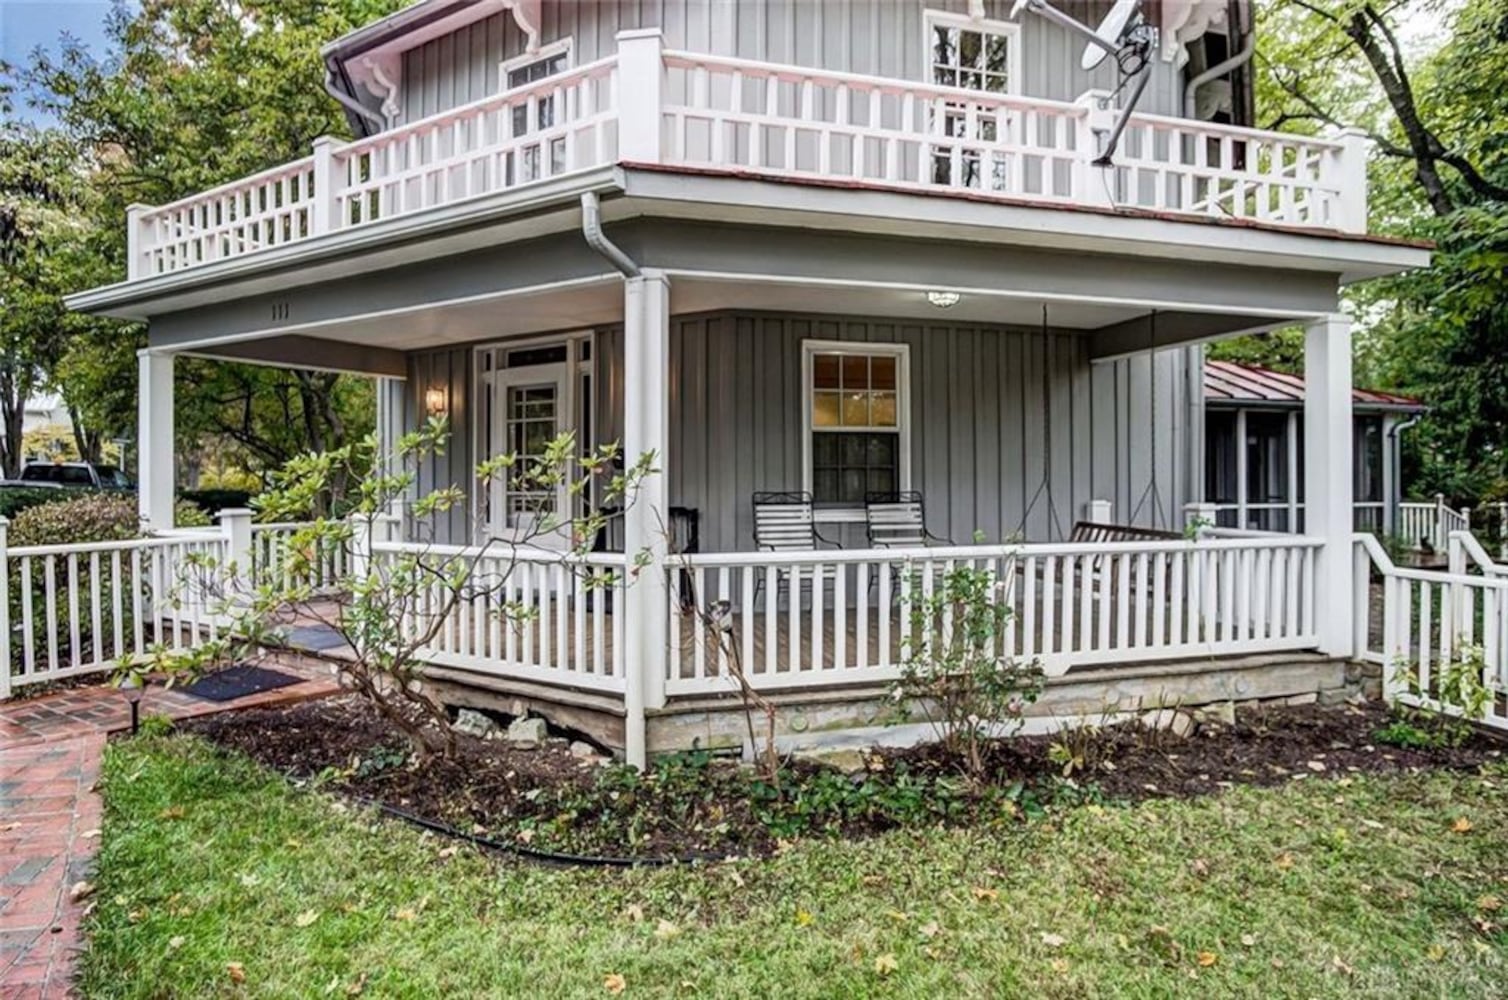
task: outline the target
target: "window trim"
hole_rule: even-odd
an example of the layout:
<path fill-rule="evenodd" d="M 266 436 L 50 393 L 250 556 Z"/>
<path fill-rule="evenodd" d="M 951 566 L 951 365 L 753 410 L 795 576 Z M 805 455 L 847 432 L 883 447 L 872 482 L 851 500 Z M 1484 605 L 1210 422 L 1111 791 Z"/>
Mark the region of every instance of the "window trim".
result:
<path fill-rule="evenodd" d="M 525 52 L 511 58 L 502 60 L 499 64 L 499 93 L 506 92 L 513 88 L 507 87 L 507 80 L 510 72 L 537 62 L 541 62 L 562 54 L 566 55 L 565 64 L 559 73 L 552 75 L 561 75 L 575 68 L 573 36 L 569 36 L 542 46 L 533 52 Z"/>
<path fill-rule="evenodd" d="M 934 26 L 952 27 L 1002 35 L 1007 38 L 1009 67 L 1004 95 L 1021 96 L 1021 79 L 1022 27 L 1020 23 L 983 18 L 972 18 L 967 15 L 933 8 L 924 8 L 922 12 L 921 82 L 931 86 L 947 86 L 934 82 L 931 35 Z M 958 86 L 950 88 L 990 96 L 996 92 Z"/>
<path fill-rule="evenodd" d="M 813 487 L 813 437 L 812 412 L 814 393 L 812 382 L 815 354 L 840 354 L 866 356 L 886 355 L 897 360 L 897 432 L 899 453 L 899 490 L 912 490 L 911 471 L 911 408 L 910 345 L 905 343 L 806 339 L 801 342 L 801 419 L 802 489 L 811 494 Z M 814 507 L 814 519 L 819 522 L 863 522 L 865 518 L 863 505 Z"/>

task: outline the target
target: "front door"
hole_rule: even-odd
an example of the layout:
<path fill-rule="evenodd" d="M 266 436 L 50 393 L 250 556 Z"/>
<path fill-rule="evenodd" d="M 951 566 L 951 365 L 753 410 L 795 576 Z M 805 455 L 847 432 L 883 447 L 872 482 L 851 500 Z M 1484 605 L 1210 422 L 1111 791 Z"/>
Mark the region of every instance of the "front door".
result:
<path fill-rule="evenodd" d="M 541 484 L 533 473 L 555 437 L 575 429 L 572 370 L 566 344 L 531 346 L 527 349 L 497 350 L 480 372 L 487 424 L 482 446 L 483 457 L 511 454 L 518 457 L 513 467 L 496 475 L 488 485 L 484 524 L 489 537 L 560 550 L 570 546 L 570 513 L 567 486 L 569 469 L 558 484 Z"/>

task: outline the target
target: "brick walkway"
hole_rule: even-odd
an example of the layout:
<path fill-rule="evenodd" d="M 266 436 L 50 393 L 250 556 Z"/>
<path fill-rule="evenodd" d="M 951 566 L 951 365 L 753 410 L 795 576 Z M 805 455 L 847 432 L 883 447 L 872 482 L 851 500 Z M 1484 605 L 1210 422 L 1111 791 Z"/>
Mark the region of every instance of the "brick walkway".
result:
<path fill-rule="evenodd" d="M 87 880 L 102 821 L 102 802 L 94 789 L 107 734 L 129 728 L 129 708 L 117 690 L 102 686 L 62 691 L 15 703 L 0 703 L 0 1000 L 65 997 L 70 996 L 73 961 L 81 945 L 79 926 L 89 901 L 71 899 L 72 887 Z M 237 709 L 320 697 L 338 690 L 327 665 L 312 661 L 287 659 L 266 666 L 305 678 L 301 683 L 223 703 L 200 700 L 176 691 L 149 688 L 140 707 L 143 715 L 158 714 L 180 719 Z"/>

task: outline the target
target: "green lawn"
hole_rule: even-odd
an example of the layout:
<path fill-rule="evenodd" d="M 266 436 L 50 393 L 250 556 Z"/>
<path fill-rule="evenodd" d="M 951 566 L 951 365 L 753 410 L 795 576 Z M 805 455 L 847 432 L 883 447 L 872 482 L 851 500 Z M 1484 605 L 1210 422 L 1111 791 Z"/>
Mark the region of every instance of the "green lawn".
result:
<path fill-rule="evenodd" d="M 1349 994 L 1450 997 L 1500 995 L 1508 978 L 1508 935 L 1496 926 L 1508 907 L 1508 770 L 1354 781 L 1306 780 L 1284 788 L 1125 809 L 1086 807 L 1000 835 L 925 830 L 858 843 L 804 843 L 768 860 L 656 871 L 563 871 L 495 861 L 400 825 L 339 808 L 320 795 L 294 791 L 242 759 L 223 757 L 195 738 L 147 738 L 110 746 L 104 776 L 107 814 L 82 982 L 85 996 L 226 996 L 601 997 L 624 985 L 624 996 L 1315 996 Z"/>

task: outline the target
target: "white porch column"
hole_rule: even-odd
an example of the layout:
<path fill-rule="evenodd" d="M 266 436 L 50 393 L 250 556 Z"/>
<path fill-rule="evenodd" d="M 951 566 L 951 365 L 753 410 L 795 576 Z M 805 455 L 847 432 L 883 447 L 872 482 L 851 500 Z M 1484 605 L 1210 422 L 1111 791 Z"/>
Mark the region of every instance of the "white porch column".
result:
<path fill-rule="evenodd" d="M 624 302 L 625 329 L 623 458 L 629 468 L 643 456 L 652 453 L 656 472 L 646 477 L 625 513 L 624 543 L 628 582 L 618 613 L 624 615 L 626 690 L 626 752 L 629 764 L 643 768 L 647 759 L 645 710 L 664 705 L 668 610 L 666 563 L 669 519 L 667 458 L 669 414 L 669 282 L 662 273 L 646 271 L 642 276 L 626 279 Z M 635 560 L 645 552 L 651 558 L 635 576 Z"/>
<path fill-rule="evenodd" d="M 139 364 L 137 449 L 137 468 L 139 513 L 146 526 L 154 531 L 174 528 L 174 355 L 167 353 L 157 353 L 147 349 L 138 352 Z"/>
<path fill-rule="evenodd" d="M 1324 540 L 1316 563 L 1316 623 L 1321 651 L 1336 657 L 1352 654 L 1353 577 L 1352 538 L 1353 497 L 1352 410 L 1350 321 L 1344 315 L 1332 315 L 1310 322 L 1305 331 L 1305 363 L 1304 456 L 1306 535 Z"/>

